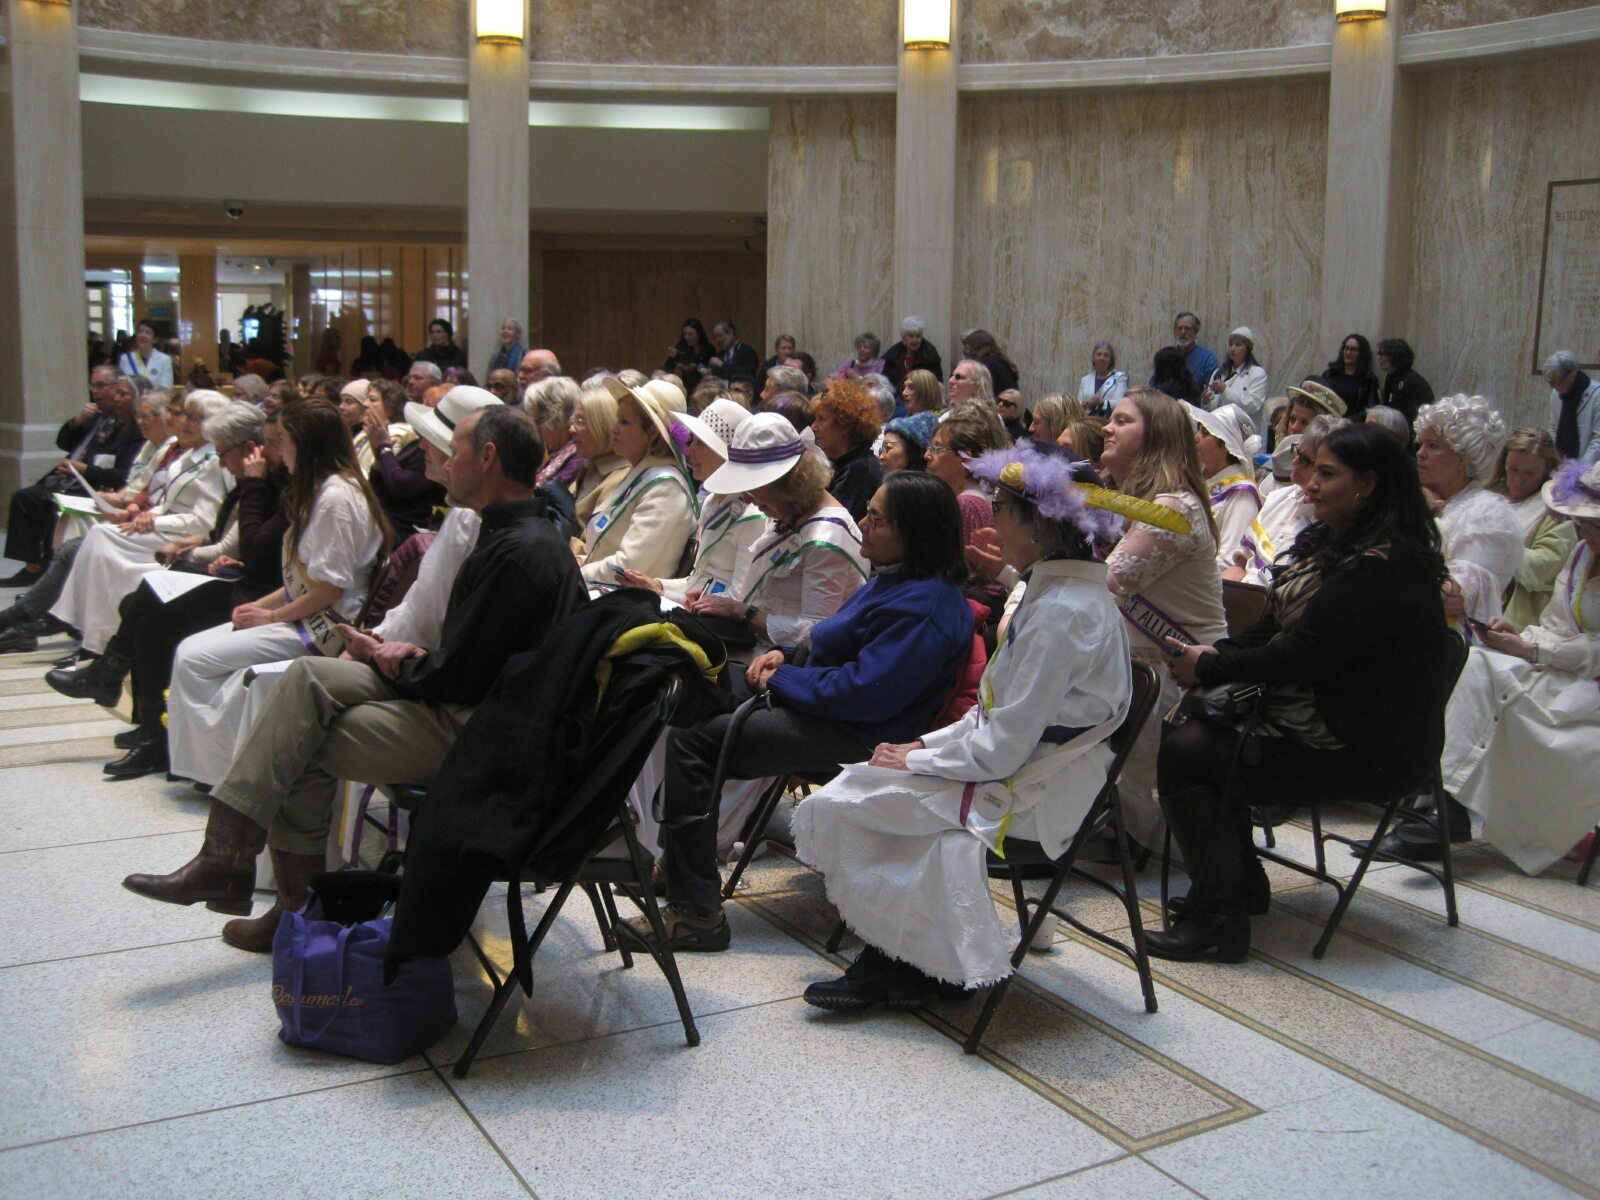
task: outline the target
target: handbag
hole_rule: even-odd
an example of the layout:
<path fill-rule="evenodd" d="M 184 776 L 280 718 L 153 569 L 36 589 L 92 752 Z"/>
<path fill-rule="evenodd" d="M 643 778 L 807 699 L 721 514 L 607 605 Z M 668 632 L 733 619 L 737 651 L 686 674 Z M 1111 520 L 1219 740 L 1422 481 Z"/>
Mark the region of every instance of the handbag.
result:
<path fill-rule="evenodd" d="M 1165 723 L 1172 726 L 1181 726 L 1189 717 L 1237 729 L 1252 718 L 1266 689 L 1259 683 L 1234 682 L 1206 687 L 1197 686 L 1187 689 L 1165 718 Z"/>
<path fill-rule="evenodd" d="M 399 895 L 399 877 L 370 871 L 343 871 L 314 877 L 304 911 L 284 914 L 274 937 L 272 998 L 280 1019 L 279 1037 L 285 1044 L 386 1064 L 399 1062 L 430 1047 L 457 1023 L 452 967 L 447 957 L 416 958 L 401 964 L 392 983 L 382 981 L 393 918 L 379 915 Z"/>

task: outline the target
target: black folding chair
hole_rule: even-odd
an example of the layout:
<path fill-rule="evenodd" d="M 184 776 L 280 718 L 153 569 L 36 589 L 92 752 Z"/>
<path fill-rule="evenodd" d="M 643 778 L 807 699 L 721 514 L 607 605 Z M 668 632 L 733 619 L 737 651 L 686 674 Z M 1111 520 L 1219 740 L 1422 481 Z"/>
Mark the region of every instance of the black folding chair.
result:
<path fill-rule="evenodd" d="M 1102 785 L 1069 847 L 1059 860 L 1051 860 L 1038 843 L 1007 838 L 1006 855 L 1020 929 L 1020 939 L 1010 959 L 1014 971 L 1019 968 L 1047 916 L 1053 915 L 1078 931 L 1127 956 L 1138 971 L 1146 1012 L 1158 1011 L 1150 968 L 1128 840 L 1116 781 L 1154 705 L 1161 684 L 1155 669 L 1137 661 L 1132 666 L 1132 699 L 1123 722 L 1106 741 L 1114 753 Z M 1057 907 L 1058 896 L 1069 877 L 1076 877 L 1120 898 L 1125 906 L 1131 933 L 1131 943 L 1124 943 L 1086 925 L 1064 907 Z M 1109 829 L 1115 838 L 1122 882 L 1121 888 L 1075 865 L 1080 851 L 1089 839 Z M 1007 976 L 991 988 L 983 1009 L 963 1044 L 966 1054 L 975 1053 L 1014 976 Z M 1055 861 L 1055 871 L 1040 900 L 1034 901 L 1025 895 L 1022 867 Z"/>
<path fill-rule="evenodd" d="M 1332 886 L 1339 895 L 1335 906 L 1312 952 L 1315 959 L 1321 959 L 1373 860 L 1397 863 L 1427 874 L 1439 882 L 1444 892 L 1447 925 L 1454 927 L 1459 924 L 1456 900 L 1446 796 L 1439 763 L 1435 763 L 1429 782 L 1435 807 L 1430 814 L 1419 807 L 1423 793 L 1415 789 L 1403 790 L 1388 800 L 1354 800 L 1381 808 L 1379 819 L 1369 839 L 1363 840 L 1323 830 L 1319 804 L 1310 804 L 1315 856 L 1314 866 L 1281 854 L 1269 846 L 1256 846 L 1257 856 Z M 1398 819 L 1435 835 L 1441 856 L 1438 866 L 1379 850 L 1380 845 Z M 1347 882 L 1326 871 L 1326 844 L 1336 842 L 1359 852 L 1358 865 Z M 1448 685 L 1442 692 L 1441 704 L 1447 699 L 1467 661 L 1468 646 L 1454 631 L 1448 635 L 1449 647 L 1446 669 Z"/>
<path fill-rule="evenodd" d="M 509 934 L 518 961 L 530 963 L 575 887 L 588 894 L 607 951 L 618 950 L 624 968 L 632 968 L 634 956 L 615 936 L 613 930 L 619 919 L 612 893 L 614 885 L 643 911 L 655 935 L 649 951 L 671 987 L 689 1047 L 698 1046 L 700 1038 L 667 936 L 652 885 L 653 860 L 640 844 L 636 832 L 638 820 L 623 786 L 612 818 L 589 844 L 573 868 L 559 877 L 512 880 L 508 898 Z M 660 690 L 652 712 L 627 726 L 607 747 L 604 770 L 593 770 L 566 803 L 577 812 L 623 778 L 633 779 L 676 706 L 681 686 L 675 676 Z M 452 1074 L 464 1078 L 518 984 L 517 969 L 504 971 L 490 959 L 475 936 L 469 934 L 468 943 L 494 987 L 490 1002 Z M 529 934 L 521 922 L 524 883 L 538 893 L 556 889 L 536 927 Z M 427 789 L 395 788 L 396 803 L 412 808 Z"/>

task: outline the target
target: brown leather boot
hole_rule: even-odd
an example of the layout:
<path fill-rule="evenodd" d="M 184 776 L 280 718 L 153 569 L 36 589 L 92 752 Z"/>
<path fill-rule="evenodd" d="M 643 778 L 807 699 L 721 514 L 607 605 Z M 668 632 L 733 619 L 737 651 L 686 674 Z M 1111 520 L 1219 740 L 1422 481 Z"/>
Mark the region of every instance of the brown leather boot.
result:
<path fill-rule="evenodd" d="M 284 913 L 299 910 L 306 903 L 309 881 L 326 869 L 323 855 L 292 854 L 272 847 L 270 851 L 278 888 L 276 902 L 260 917 L 237 919 L 227 922 L 222 931 L 223 940 L 236 948 L 257 953 L 270 953 L 277 928 Z"/>
<path fill-rule="evenodd" d="M 219 801 L 213 801 L 202 847 L 196 857 L 169 875 L 132 874 L 123 880 L 123 887 L 147 897 L 169 903 L 188 905 L 203 901 L 210 910 L 231 915 L 249 915 L 255 875 L 255 859 L 266 841 L 266 830 L 254 821 Z"/>

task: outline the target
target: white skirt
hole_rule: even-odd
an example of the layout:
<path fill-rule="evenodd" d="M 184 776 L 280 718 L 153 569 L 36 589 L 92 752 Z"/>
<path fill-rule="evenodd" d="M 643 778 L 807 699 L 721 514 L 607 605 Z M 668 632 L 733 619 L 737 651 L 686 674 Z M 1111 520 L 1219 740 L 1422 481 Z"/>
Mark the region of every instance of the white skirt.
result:
<path fill-rule="evenodd" d="M 1600 818 L 1600 684 L 1562 671 L 1536 667 L 1512 656 L 1474 648 L 1445 712 L 1447 739 L 1442 761 L 1443 782 L 1460 802 L 1484 818 L 1484 837 L 1524 872 L 1533 876 L 1561 858 Z"/>
<path fill-rule="evenodd" d="M 161 569 L 153 557 L 155 550 L 173 539 L 161 533 L 122 534 L 115 526 L 100 524 L 88 530 L 66 580 L 63 591 L 51 610 L 52 614 L 81 631 L 83 649 L 100 654 L 120 624 L 119 606 L 122 599 L 137 587 L 145 574 Z"/>
<path fill-rule="evenodd" d="M 1017 938 L 1003 929 L 989 892 L 983 841 L 960 823 L 963 783 L 856 763 L 798 805 L 793 825 L 799 858 L 822 871 L 827 895 L 846 923 L 862 940 L 942 981 L 970 988 L 991 985 L 1013 972 L 1009 960 Z M 1020 822 L 1013 824 L 1015 836 L 1028 836 Z"/>
<path fill-rule="evenodd" d="M 276 623 L 245 630 L 235 630 L 227 623 L 185 638 L 175 653 L 167 710 L 169 750 L 172 772 L 214 786 L 225 777 L 238 747 L 247 735 L 245 669 L 253 665 L 304 656 L 307 652 L 292 624 Z"/>

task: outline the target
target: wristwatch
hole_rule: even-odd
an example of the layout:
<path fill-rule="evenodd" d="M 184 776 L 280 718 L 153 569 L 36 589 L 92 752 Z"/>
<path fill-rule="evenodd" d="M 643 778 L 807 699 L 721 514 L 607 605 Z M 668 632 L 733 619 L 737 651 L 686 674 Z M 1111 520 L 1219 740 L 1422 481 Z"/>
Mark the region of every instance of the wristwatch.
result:
<path fill-rule="evenodd" d="M 745 610 L 742 618 L 748 623 L 752 623 L 759 610 L 755 604 L 749 604 Z"/>

